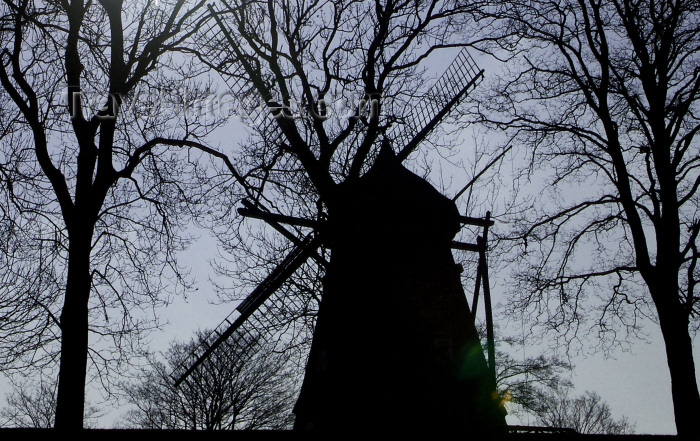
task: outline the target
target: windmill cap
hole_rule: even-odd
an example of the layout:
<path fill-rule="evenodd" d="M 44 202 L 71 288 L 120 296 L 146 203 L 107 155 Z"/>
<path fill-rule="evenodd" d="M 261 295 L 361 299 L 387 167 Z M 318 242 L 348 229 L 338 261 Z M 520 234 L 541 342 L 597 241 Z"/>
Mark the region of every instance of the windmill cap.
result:
<path fill-rule="evenodd" d="M 393 236 L 405 241 L 435 241 L 439 243 L 452 240 L 459 229 L 459 213 L 454 202 L 442 194 L 427 181 L 407 169 L 398 161 L 390 150 L 382 150 L 373 167 L 363 176 L 355 182 L 343 183 L 338 187 L 336 210 L 330 217 L 342 241 L 342 235 L 349 235 L 348 240 L 362 240 L 363 236 L 369 239 L 389 239 Z"/>

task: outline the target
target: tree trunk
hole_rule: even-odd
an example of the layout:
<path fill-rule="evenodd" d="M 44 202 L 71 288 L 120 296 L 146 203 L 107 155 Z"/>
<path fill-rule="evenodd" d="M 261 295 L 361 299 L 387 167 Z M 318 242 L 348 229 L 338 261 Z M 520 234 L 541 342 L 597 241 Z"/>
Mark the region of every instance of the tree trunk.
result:
<path fill-rule="evenodd" d="M 683 310 L 682 305 L 673 299 L 669 301 L 669 291 L 660 292 L 665 284 L 657 282 L 656 293 L 652 293 L 655 299 L 665 299 L 661 301 L 656 301 L 661 331 L 664 339 L 667 361 L 671 378 L 672 396 L 675 420 L 678 434 L 685 437 L 699 432 L 696 420 L 700 412 L 700 397 L 696 378 L 691 339 L 688 328 L 688 316 Z M 665 278 L 660 279 L 675 280 L 675 277 Z"/>
<path fill-rule="evenodd" d="M 84 407 L 88 349 L 88 303 L 91 287 L 90 264 L 90 244 L 92 228 L 86 227 L 76 233 L 69 235 L 68 270 L 64 305 L 61 316 L 61 354 L 57 396 L 57 403 L 55 421 L 55 429 L 78 430 L 83 428 Z"/>

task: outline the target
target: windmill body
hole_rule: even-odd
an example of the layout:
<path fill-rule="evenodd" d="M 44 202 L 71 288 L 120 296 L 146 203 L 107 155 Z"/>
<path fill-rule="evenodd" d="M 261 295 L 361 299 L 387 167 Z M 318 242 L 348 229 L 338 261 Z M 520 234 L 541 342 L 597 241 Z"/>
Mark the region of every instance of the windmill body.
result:
<path fill-rule="evenodd" d="M 301 393 L 295 409 L 297 430 L 444 430 L 483 433 L 505 427 L 504 418 L 461 284 L 459 266 L 454 263 L 450 243 L 460 227 L 456 205 L 422 179 L 406 169 L 390 155 L 384 155 L 358 182 L 345 184 L 337 193 L 337 211 L 329 211 L 327 239 L 331 252 L 318 319 Z"/>

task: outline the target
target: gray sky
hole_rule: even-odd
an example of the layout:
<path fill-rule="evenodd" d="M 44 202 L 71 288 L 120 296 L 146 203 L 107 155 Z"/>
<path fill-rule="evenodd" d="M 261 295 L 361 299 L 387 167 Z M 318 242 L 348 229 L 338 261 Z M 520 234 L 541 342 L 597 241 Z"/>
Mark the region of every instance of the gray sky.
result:
<path fill-rule="evenodd" d="M 577 392 L 581 393 L 587 390 L 595 391 L 610 405 L 615 417 L 627 416 L 635 425 L 637 433 L 662 434 L 675 434 L 670 382 L 662 338 L 656 324 L 648 323 L 644 329 L 649 335 L 649 343 L 639 341 L 634 343 L 629 352 L 615 352 L 610 359 L 600 354 L 574 356 L 571 361 L 575 365 L 573 379 Z M 198 291 L 190 295 L 187 301 L 177 297 L 172 305 L 161 311 L 161 317 L 170 322 L 162 332 L 152 334 L 152 350 L 165 350 L 172 338 L 189 339 L 196 330 L 214 327 L 234 309 L 234 304 L 215 306 L 209 303 L 215 299 L 213 288 L 208 280 L 211 273 L 208 261 L 216 257 L 216 242 L 203 232 L 203 237 L 183 257 L 183 264 L 190 267 L 198 280 Z M 102 425 L 109 428 L 126 409 L 118 409 L 102 419 Z M 503 288 L 494 276 L 492 290 L 495 301 L 503 297 Z M 697 376 L 700 357 L 700 346 L 695 339 L 694 348 Z M 7 381 L 0 377 L 0 397 L 9 391 Z M 528 346 L 522 349 L 527 357 L 535 355 L 536 349 Z M 509 416 L 509 423 L 529 424 L 527 420 L 521 421 Z M 231 134 L 226 134 L 224 140 L 231 142 Z M 464 288 L 469 294 L 470 290 L 468 285 Z M 437 62 L 444 64 L 443 58 Z M 0 405 L 4 405 L 4 400 L 0 400 Z"/>

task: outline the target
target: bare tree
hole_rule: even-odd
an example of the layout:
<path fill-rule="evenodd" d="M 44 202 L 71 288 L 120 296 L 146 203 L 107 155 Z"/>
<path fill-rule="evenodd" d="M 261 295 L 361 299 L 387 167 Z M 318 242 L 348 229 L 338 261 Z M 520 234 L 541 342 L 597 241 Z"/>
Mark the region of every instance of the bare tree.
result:
<path fill-rule="evenodd" d="M 178 157 L 167 149 L 201 145 L 196 141 L 210 130 L 199 113 L 182 112 L 188 104 L 205 96 L 208 86 L 192 80 L 201 70 L 178 54 L 178 48 L 196 29 L 196 12 L 205 2 L 169 1 L 4 0 L 0 7 L 0 106 L 0 178 L 2 182 L 0 219 L 0 369 L 20 372 L 28 366 L 38 368 L 59 365 L 55 427 L 76 429 L 83 425 L 85 387 L 88 371 L 99 378 L 101 386 L 109 387 L 110 373 L 128 366 L 132 357 L 142 352 L 140 338 L 157 324 L 150 312 L 168 300 L 169 288 L 186 286 L 185 275 L 176 263 L 176 253 L 189 243 L 182 233 L 187 217 L 196 209 L 202 194 L 187 183 L 197 178 L 196 158 Z"/>
<path fill-rule="evenodd" d="M 415 130 L 408 120 L 410 106 L 426 98 L 427 79 L 437 74 L 426 66 L 443 51 L 468 45 L 452 32 L 466 25 L 479 4 L 447 1 L 412 5 L 394 2 L 372 4 L 354 1 L 344 2 L 302 2 L 294 6 L 282 2 L 266 1 L 221 2 L 218 15 L 234 33 L 230 41 L 210 19 L 216 39 L 205 33 L 196 52 L 203 62 L 218 70 L 236 89 L 232 91 L 241 102 L 241 115 L 251 128 L 253 137 L 240 145 L 244 152 L 236 156 L 237 163 L 244 167 L 245 189 L 257 199 L 293 214 L 311 216 L 317 215 L 318 200 L 332 206 L 333 190 L 340 183 L 356 179 L 371 166 L 379 150 L 379 141 L 396 125 L 394 135 L 401 133 L 400 127 Z M 207 56 L 231 46 L 228 58 L 214 58 Z M 440 145 L 434 137 L 432 147 L 446 154 L 450 145 Z M 407 147 L 401 154 L 409 155 L 415 146 L 396 146 L 397 153 Z M 269 33 L 260 34 L 259 29 L 270 29 Z"/>
<path fill-rule="evenodd" d="M 524 198 L 518 215 L 498 220 L 512 222 L 515 231 L 509 246 L 520 245 L 512 261 L 519 266 L 515 279 L 512 307 L 571 342 L 584 339 L 583 332 L 591 331 L 603 345 L 619 343 L 626 332 L 637 332 L 641 320 L 648 318 L 657 323 L 663 335 L 671 378 L 676 425 L 679 434 L 698 433 L 694 419 L 700 407 L 690 333 L 697 329 L 697 239 L 700 228 L 698 216 L 698 131 L 700 20 L 698 1 L 560 0 L 555 1 L 503 2 L 483 10 L 492 21 L 500 49 L 493 53 L 509 59 L 508 68 L 489 97 L 480 102 L 483 120 L 508 132 L 511 144 L 524 146 L 521 151 L 526 164 L 515 185 L 525 197 L 526 189 L 536 187 L 529 201 Z M 550 203 L 542 204 L 542 194 L 551 194 Z"/>
<path fill-rule="evenodd" d="M 505 401 L 509 414 L 516 415 L 531 414 L 547 406 L 549 399 L 555 391 L 572 386 L 571 382 L 565 375 L 574 368 L 571 364 L 556 355 L 540 355 L 533 357 L 518 357 L 512 349 L 523 343 L 513 338 L 499 338 L 500 348 L 496 352 L 496 377 L 499 393 Z"/>
<path fill-rule="evenodd" d="M 56 382 L 40 377 L 37 382 L 23 379 L 21 383 L 13 384 L 13 390 L 6 398 L 7 403 L 6 407 L 0 409 L 0 426 L 5 427 L 34 428 L 50 428 L 54 426 L 56 403 Z M 87 427 L 94 426 L 102 414 L 97 407 L 87 404 L 85 411 L 85 423 Z"/>
<path fill-rule="evenodd" d="M 55 386 L 41 380 L 39 385 L 35 391 L 23 384 L 16 387 L 13 392 L 8 395 L 7 400 L 7 406 L 0 411 L 0 418 L 1 424 L 5 427 L 25 427 L 48 428 L 53 427 L 55 412 Z"/>
<path fill-rule="evenodd" d="M 569 397 L 570 390 L 566 387 L 555 391 L 547 393 L 540 405 L 534 412 L 537 418 L 537 424 L 547 427 L 572 429 L 579 433 L 586 434 L 612 434 L 617 435 L 634 433 L 634 427 L 625 416 L 615 420 L 608 404 L 603 401 L 599 395 L 594 392 L 587 391 L 582 395 L 573 398 Z"/>
<path fill-rule="evenodd" d="M 539 355 L 532 357 L 520 357 L 516 350 L 526 344 L 525 340 L 501 335 L 498 339 L 500 346 L 496 353 L 498 389 L 506 404 L 509 414 L 518 416 L 522 420 L 527 419 L 532 421 L 531 425 L 559 429 L 572 429 L 581 434 L 634 434 L 634 425 L 625 417 L 618 419 L 613 418 L 610 407 L 596 392 L 586 391 L 583 395 L 572 397 L 573 385 L 569 377 L 571 372 L 575 369 L 573 365 L 557 355 Z M 485 334 L 480 327 L 480 335 Z"/>
<path fill-rule="evenodd" d="M 126 385 L 125 390 L 128 401 L 136 407 L 124 416 L 128 426 L 152 429 L 244 430 L 263 429 L 289 429 L 293 420 L 292 409 L 295 397 L 293 384 L 300 379 L 298 371 L 289 368 L 287 356 L 274 350 L 274 343 L 262 341 L 260 335 L 248 336 L 248 341 L 237 340 L 228 342 L 225 349 L 217 352 L 209 358 L 179 387 L 174 386 L 171 373 L 208 334 L 200 333 L 197 338 L 188 343 L 173 342 L 164 356 L 164 362 L 154 358 L 150 358 L 150 366 L 143 374 L 137 383 Z"/>

